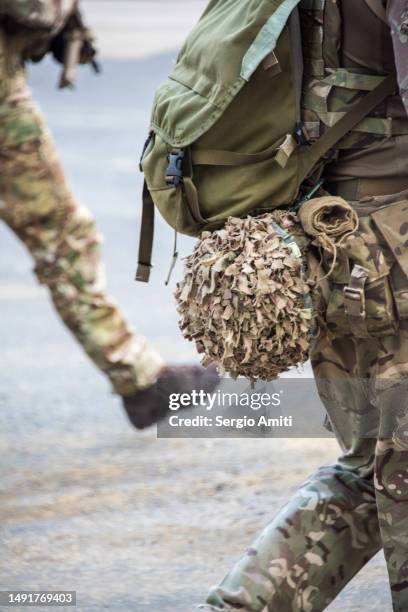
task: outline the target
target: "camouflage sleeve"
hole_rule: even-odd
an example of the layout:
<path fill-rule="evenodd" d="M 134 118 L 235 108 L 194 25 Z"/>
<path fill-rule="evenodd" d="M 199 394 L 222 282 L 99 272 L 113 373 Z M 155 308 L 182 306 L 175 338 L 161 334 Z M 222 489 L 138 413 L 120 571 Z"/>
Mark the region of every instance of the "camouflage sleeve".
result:
<path fill-rule="evenodd" d="M 36 28 L 48 28 L 53 29 L 63 23 L 76 7 L 79 0 L 0 0 L 0 16 L 6 16 L 27 27 Z"/>
<path fill-rule="evenodd" d="M 399 86 L 401 94 L 407 112 L 408 114 L 408 4 L 406 0 L 388 0 L 387 5 L 387 18 L 391 29 L 397 73 Z"/>

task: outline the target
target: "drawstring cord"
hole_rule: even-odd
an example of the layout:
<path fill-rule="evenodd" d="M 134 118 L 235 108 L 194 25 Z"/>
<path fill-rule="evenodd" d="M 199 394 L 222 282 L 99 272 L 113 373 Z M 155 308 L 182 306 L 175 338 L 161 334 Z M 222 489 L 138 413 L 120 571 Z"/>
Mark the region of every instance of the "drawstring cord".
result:
<path fill-rule="evenodd" d="M 174 242 L 173 253 L 172 257 L 168 274 L 165 282 L 165 286 L 168 286 L 173 272 L 178 259 L 177 242 L 177 230 L 175 230 L 174 238 Z"/>

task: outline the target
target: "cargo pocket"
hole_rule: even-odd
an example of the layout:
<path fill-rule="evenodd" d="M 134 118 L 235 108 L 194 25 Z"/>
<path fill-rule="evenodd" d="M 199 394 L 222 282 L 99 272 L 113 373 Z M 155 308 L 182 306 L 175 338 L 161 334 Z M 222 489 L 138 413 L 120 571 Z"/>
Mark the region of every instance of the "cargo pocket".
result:
<path fill-rule="evenodd" d="M 386 241 L 397 262 L 408 279 L 408 199 L 383 208 L 372 214 L 374 222 Z"/>
<path fill-rule="evenodd" d="M 390 279 L 391 281 L 392 291 L 399 320 L 408 320 L 408 282 L 407 278 L 399 265 L 395 264 L 392 269 Z"/>
<path fill-rule="evenodd" d="M 327 322 L 329 330 L 336 336 L 352 334 L 357 337 L 382 337 L 395 333 L 397 327 L 395 309 L 390 279 L 392 265 L 391 258 L 384 255 L 384 248 L 382 244 L 382 238 L 370 217 L 362 217 L 360 221 L 360 226 L 358 232 L 349 238 L 345 245 L 340 249 L 339 260 L 339 265 L 335 268 L 332 281 L 333 287 L 327 311 Z"/>
<path fill-rule="evenodd" d="M 404 320 L 408 319 L 408 200 L 404 200 L 378 210 L 371 215 L 378 229 L 381 233 L 389 248 L 395 261 L 395 263 L 391 270 L 390 279 L 395 306 L 399 320 Z"/>
<path fill-rule="evenodd" d="M 365 293 L 367 328 L 370 335 L 380 337 L 395 333 L 396 329 L 396 319 L 394 311 L 394 305 L 392 293 L 390 285 L 390 276 L 385 277 L 367 284 Z"/>

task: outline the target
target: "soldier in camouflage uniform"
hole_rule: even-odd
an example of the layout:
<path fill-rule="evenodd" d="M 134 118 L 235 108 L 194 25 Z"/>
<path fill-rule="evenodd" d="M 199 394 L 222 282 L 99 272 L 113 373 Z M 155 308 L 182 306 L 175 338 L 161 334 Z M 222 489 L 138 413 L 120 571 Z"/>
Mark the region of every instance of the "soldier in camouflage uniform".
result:
<path fill-rule="evenodd" d="M 382 548 L 386 556 L 394 612 L 408 612 L 408 281 L 407 235 L 408 231 L 408 96 L 408 4 L 402 0 L 301 0 L 300 7 L 305 65 L 303 116 L 309 134 L 315 139 L 348 109 L 348 104 L 378 83 L 378 76 L 397 70 L 400 95 L 392 96 L 340 143 L 334 161 L 325 168 L 326 189 L 351 201 L 360 217 L 360 230 L 342 247 L 325 299 L 325 325 L 314 346 L 312 363 L 320 395 L 327 409 L 329 420 L 344 453 L 335 464 L 318 469 L 264 530 L 220 584 L 210 590 L 206 603 L 198 608 L 207 612 L 317 612 L 325 609 L 352 577 Z"/>
<path fill-rule="evenodd" d="M 22 241 L 34 259 L 37 278 L 49 288 L 53 302 L 61 318 L 99 369 L 107 375 L 115 392 L 123 397 L 124 405 L 133 424 L 138 427 L 145 427 L 157 421 L 166 413 L 166 392 L 185 391 L 185 384 L 198 385 L 205 381 L 215 384 L 214 374 L 197 368 L 165 368 L 162 359 L 145 338 L 135 335 L 117 307 L 105 294 L 103 270 L 100 257 L 100 237 L 90 212 L 76 201 L 64 176 L 52 139 L 41 114 L 33 102 L 26 76 L 26 59 L 39 59 L 50 49 L 60 49 L 61 37 L 72 35 L 68 22 L 78 5 L 74 0 L 0 0 L 0 217 Z M 83 46 L 89 43 L 89 33 L 84 31 Z M 93 52 L 84 58 L 92 61 Z"/>

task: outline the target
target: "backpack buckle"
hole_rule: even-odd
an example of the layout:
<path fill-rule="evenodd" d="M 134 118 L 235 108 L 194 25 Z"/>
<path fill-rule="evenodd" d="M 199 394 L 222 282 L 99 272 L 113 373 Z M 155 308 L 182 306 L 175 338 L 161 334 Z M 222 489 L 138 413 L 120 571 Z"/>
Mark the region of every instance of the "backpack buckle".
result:
<path fill-rule="evenodd" d="M 346 304 L 346 311 L 348 315 L 352 316 L 365 318 L 366 314 L 365 303 L 365 296 L 363 288 L 353 287 L 348 286 L 343 288 L 343 292 Z"/>
<path fill-rule="evenodd" d="M 185 153 L 184 149 L 176 149 L 170 153 L 167 157 L 169 164 L 166 170 L 166 174 L 165 179 L 167 184 L 176 187 L 182 182 L 183 176 L 183 165 Z"/>
<path fill-rule="evenodd" d="M 304 123 L 302 122 L 298 122 L 295 127 L 294 131 L 293 136 L 295 140 L 298 145 L 303 145 L 310 144 L 310 139 Z"/>

